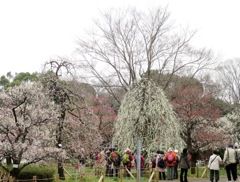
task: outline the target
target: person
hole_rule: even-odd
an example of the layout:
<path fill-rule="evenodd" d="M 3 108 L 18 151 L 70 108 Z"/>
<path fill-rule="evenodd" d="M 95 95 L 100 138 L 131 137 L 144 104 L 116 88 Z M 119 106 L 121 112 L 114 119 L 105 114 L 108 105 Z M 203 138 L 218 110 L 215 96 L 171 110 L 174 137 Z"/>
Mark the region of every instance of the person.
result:
<path fill-rule="evenodd" d="M 152 168 L 151 174 L 154 170 L 155 172 L 156 164 L 156 159 L 158 154 L 154 154 L 151 160 L 151 170 Z"/>
<path fill-rule="evenodd" d="M 166 161 L 167 171 L 167 179 L 169 180 L 173 180 L 174 166 L 174 165 L 176 161 L 176 154 L 174 153 L 172 148 L 170 147 L 168 150 L 168 151 L 164 158 L 164 161 Z"/>
<path fill-rule="evenodd" d="M 85 165 L 86 161 L 85 154 L 85 149 L 83 148 L 81 148 L 81 152 L 79 158 L 79 162 L 81 167 L 79 168 L 82 175 L 83 174 L 84 176 L 85 172 Z"/>
<path fill-rule="evenodd" d="M 112 152 L 108 149 L 105 153 L 106 168 L 105 175 L 109 177 L 112 177 L 113 175 L 112 162 L 110 158 L 110 153 Z"/>
<path fill-rule="evenodd" d="M 210 156 L 208 164 L 208 168 L 210 169 L 210 182 L 214 182 L 214 176 L 215 178 L 215 182 L 218 182 L 219 180 L 219 175 L 220 163 L 222 162 L 222 158 L 218 155 L 218 151 L 214 150 L 212 155 Z"/>
<path fill-rule="evenodd" d="M 226 149 L 224 153 L 223 163 L 225 164 L 225 168 L 227 175 L 228 181 L 231 182 L 231 178 L 233 178 L 234 182 L 237 180 L 237 172 L 236 168 L 237 170 L 236 164 L 237 166 L 236 161 L 236 152 L 233 148 L 233 146 L 234 145 L 230 144 L 226 147 Z"/>
<path fill-rule="evenodd" d="M 159 150 L 158 149 L 157 154 L 158 154 L 156 160 L 156 165 L 157 169 L 159 172 L 159 180 L 166 180 L 165 170 L 166 168 L 166 163 L 165 165 L 161 165 L 161 167 L 159 163 L 160 159 L 165 159 L 164 158 L 164 152 Z M 164 164 L 166 162 L 163 160 Z"/>
<path fill-rule="evenodd" d="M 121 154 L 118 150 L 117 146 L 116 146 L 111 150 L 113 150 L 110 154 L 110 158 L 112 162 L 113 166 L 113 173 L 115 174 L 112 174 L 116 176 L 114 177 L 119 177 L 120 175 L 119 171 L 120 172 L 121 156 Z"/>
<path fill-rule="evenodd" d="M 103 167 L 104 163 L 104 151 L 100 151 L 99 153 L 98 151 L 97 157 L 96 164 L 95 162 L 96 171 L 96 175 L 100 176 L 101 175 L 101 171 Z"/>
<path fill-rule="evenodd" d="M 178 179 L 178 171 L 179 157 L 178 150 L 175 149 L 174 152 L 176 155 L 176 161 L 174 165 L 174 179 Z"/>
<path fill-rule="evenodd" d="M 234 149 L 236 153 L 236 172 L 239 164 L 239 151 L 237 142 L 234 146 Z"/>
<path fill-rule="evenodd" d="M 125 176 L 130 177 L 129 171 L 130 173 L 131 171 L 133 157 L 130 149 L 128 147 L 125 151 L 125 153 L 122 158 L 122 162 L 124 167 L 124 172 Z"/>
<path fill-rule="evenodd" d="M 180 156 L 179 166 L 181 171 L 180 172 L 180 182 L 188 182 L 187 176 L 188 170 L 190 167 L 190 159 L 189 157 L 187 148 L 184 148 Z"/>

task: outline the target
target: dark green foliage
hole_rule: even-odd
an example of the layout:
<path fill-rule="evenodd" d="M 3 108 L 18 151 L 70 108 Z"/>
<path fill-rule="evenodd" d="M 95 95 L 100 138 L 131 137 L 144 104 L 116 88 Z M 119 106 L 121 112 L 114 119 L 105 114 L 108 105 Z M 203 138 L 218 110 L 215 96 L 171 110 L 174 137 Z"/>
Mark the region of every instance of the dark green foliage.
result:
<path fill-rule="evenodd" d="M 17 86 L 21 84 L 23 82 L 31 81 L 32 82 L 37 80 L 38 78 L 38 73 L 34 72 L 36 73 L 23 72 L 19 73 L 15 73 L 14 77 L 11 73 L 12 72 L 8 72 L 6 76 L 4 75 L 3 74 L 0 78 L 0 88 L 3 87 L 5 89 L 9 88 L 7 87 L 12 87 Z"/>
<path fill-rule="evenodd" d="M 33 176 L 36 176 L 37 179 L 44 179 L 45 182 L 53 182 L 55 179 L 55 169 L 52 167 L 43 166 L 35 165 L 31 165 L 26 167 L 19 173 L 18 178 L 20 180 L 26 180 L 33 179 Z"/>

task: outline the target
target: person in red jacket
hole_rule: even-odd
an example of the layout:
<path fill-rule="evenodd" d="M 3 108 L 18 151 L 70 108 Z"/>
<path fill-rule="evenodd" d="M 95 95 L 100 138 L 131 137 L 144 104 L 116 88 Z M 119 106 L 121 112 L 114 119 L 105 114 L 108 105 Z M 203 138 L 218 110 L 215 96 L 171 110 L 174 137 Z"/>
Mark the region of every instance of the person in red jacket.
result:
<path fill-rule="evenodd" d="M 164 158 L 164 161 L 166 161 L 167 171 L 167 180 L 173 180 L 174 176 L 174 167 L 176 160 L 176 154 L 174 153 L 172 148 L 170 147 Z"/>

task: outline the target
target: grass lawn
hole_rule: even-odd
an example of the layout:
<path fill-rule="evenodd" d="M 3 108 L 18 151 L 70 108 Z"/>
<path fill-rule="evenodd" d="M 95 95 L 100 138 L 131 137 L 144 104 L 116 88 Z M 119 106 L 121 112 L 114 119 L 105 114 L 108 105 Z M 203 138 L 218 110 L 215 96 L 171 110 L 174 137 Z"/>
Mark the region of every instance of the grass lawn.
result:
<path fill-rule="evenodd" d="M 76 175 L 77 173 L 73 169 L 73 173 L 69 172 L 73 175 L 66 175 L 67 180 L 65 181 L 72 182 L 95 182 L 99 181 L 102 173 L 103 175 L 105 171 L 104 167 L 100 172 L 99 170 L 99 175 L 96 175 L 95 169 L 87 168 L 86 167 L 86 172 L 84 176 L 81 177 Z M 209 170 L 208 168 L 206 173 L 205 168 L 206 167 L 198 167 L 200 168 L 195 168 L 195 174 L 192 174 L 193 170 L 191 168 L 188 172 L 188 175 L 189 179 L 194 178 L 200 178 L 202 177 L 208 179 L 209 177 Z M 134 169 L 132 169 L 132 173 L 135 178 L 134 180 L 132 177 L 123 177 L 122 180 L 124 182 L 136 182 L 136 170 Z M 120 177 L 108 177 L 104 176 L 104 182 L 121 182 Z M 141 182 L 148 182 L 151 175 L 151 172 L 148 170 L 146 170 L 143 178 L 141 178 Z M 226 175 L 225 169 L 221 167 L 220 171 L 220 175 L 221 177 L 225 177 Z"/>

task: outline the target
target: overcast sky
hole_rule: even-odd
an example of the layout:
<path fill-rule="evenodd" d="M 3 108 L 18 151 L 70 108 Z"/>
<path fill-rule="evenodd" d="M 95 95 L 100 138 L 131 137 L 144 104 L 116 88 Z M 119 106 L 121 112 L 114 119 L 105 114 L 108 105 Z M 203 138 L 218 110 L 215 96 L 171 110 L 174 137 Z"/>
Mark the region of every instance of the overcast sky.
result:
<path fill-rule="evenodd" d="M 141 9 L 147 9 L 158 6 L 164 7 L 168 6 L 168 10 L 171 14 L 170 18 L 183 27 L 187 27 L 199 30 L 193 42 L 196 47 L 206 47 L 212 49 L 216 54 L 220 54 L 224 60 L 235 58 L 240 58 L 240 51 L 239 47 L 240 39 L 240 27 L 239 23 L 240 13 L 239 9 L 240 5 L 240 0 L 159 0 L 68 0 L 0 0 L 0 7 L 0 76 L 5 74 L 10 71 L 13 73 L 41 71 L 42 65 L 48 60 L 58 56 L 73 59 L 77 37 L 84 35 L 84 30 L 92 25 L 92 20 L 98 17 L 100 11 L 106 11 L 112 7 L 118 7 L 122 8 L 129 7 L 135 7 Z"/>

